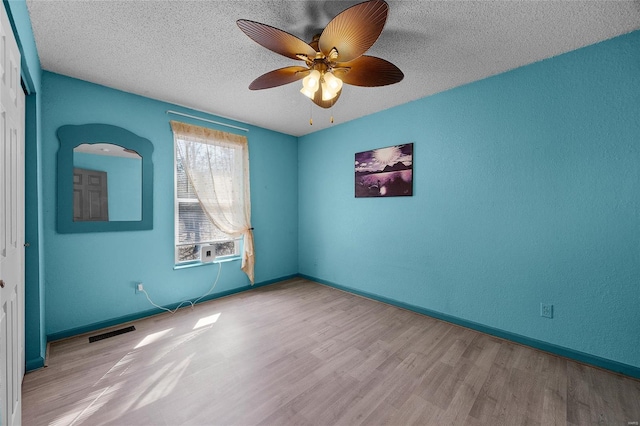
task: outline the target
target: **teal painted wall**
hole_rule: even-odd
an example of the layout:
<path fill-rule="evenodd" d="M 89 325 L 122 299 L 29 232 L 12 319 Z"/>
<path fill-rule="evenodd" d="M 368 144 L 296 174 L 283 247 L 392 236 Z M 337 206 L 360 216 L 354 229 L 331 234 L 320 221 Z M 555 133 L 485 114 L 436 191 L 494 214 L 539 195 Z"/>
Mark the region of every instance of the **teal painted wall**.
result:
<path fill-rule="evenodd" d="M 303 137 L 299 141 L 299 273 L 364 292 L 640 368 L 640 171 L 640 32 L 635 32 Z M 414 197 L 354 199 L 354 153 L 414 141 Z M 540 317 L 540 302 L 554 304 L 554 319 Z"/>
<path fill-rule="evenodd" d="M 43 72 L 43 118 L 42 123 L 44 192 L 42 200 L 46 213 L 44 220 L 46 276 L 46 335 L 59 335 L 118 319 L 146 313 L 153 308 L 142 294 L 135 294 L 134 284 L 141 281 L 156 304 L 171 305 L 186 299 L 196 299 L 211 287 L 217 272 L 217 265 L 174 270 L 173 137 L 169 123 L 170 117 L 200 125 L 207 123 L 166 115 L 168 108 L 219 121 L 229 121 L 221 118 L 187 110 L 176 106 L 48 72 Z M 119 126 L 153 142 L 154 184 L 154 227 L 151 231 L 56 234 L 56 204 L 55 195 L 57 139 L 56 130 L 64 124 L 84 124 L 98 122 Z M 266 282 L 298 273 L 297 256 L 297 138 L 251 126 L 250 131 L 247 135 L 249 140 L 252 205 L 252 223 L 255 228 L 256 283 Z M 213 294 L 221 294 L 248 287 L 248 279 L 240 269 L 240 261 L 223 263 L 220 280 Z M 217 127 L 227 132 L 234 129 Z"/>
<path fill-rule="evenodd" d="M 41 80 L 42 72 L 25 0 L 3 1 L 8 13 L 22 56 L 21 64 L 22 76 L 28 91 L 25 101 L 25 240 L 30 245 L 25 250 L 25 354 L 27 369 L 43 367 L 46 348 L 46 338 L 44 320 L 44 253 L 42 241 L 42 223 L 43 213 L 42 204 L 41 147 Z"/>
<path fill-rule="evenodd" d="M 75 167 L 106 172 L 107 180 L 108 206 L 109 221 L 140 221 L 142 217 L 142 163 L 140 159 L 98 155 L 74 152 L 73 161 Z"/>

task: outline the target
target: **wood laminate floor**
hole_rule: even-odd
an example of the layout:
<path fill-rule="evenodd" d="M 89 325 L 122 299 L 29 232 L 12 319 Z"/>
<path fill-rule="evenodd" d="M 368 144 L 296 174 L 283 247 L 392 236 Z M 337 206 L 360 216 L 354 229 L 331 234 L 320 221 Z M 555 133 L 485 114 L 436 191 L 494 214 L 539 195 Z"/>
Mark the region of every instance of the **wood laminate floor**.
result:
<path fill-rule="evenodd" d="M 92 343 L 84 335 L 51 344 L 48 367 L 25 375 L 23 391 L 23 424 L 28 425 L 290 425 L 420 424 L 425 425 L 629 425 L 640 420 L 640 381 L 603 371 L 467 329 L 301 279 L 296 279 L 185 308 L 173 315 L 165 314 L 134 322 L 136 331 Z"/>

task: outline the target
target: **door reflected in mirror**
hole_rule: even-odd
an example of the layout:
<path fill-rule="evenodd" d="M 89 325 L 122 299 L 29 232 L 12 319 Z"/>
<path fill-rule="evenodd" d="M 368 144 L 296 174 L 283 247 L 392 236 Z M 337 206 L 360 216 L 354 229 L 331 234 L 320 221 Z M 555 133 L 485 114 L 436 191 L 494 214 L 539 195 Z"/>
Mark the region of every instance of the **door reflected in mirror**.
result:
<path fill-rule="evenodd" d="M 120 221 L 142 221 L 142 189 L 143 185 L 142 158 L 136 151 L 111 143 L 84 143 L 73 148 L 73 222 Z"/>

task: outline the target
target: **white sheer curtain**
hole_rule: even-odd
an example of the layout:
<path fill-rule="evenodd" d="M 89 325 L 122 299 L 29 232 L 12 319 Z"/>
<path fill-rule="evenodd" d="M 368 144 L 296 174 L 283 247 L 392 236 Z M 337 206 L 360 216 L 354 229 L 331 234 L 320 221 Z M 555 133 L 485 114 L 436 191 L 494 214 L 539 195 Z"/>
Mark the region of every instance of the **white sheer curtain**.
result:
<path fill-rule="evenodd" d="M 179 122 L 171 121 L 178 160 L 181 161 L 188 178 L 205 213 L 214 225 L 231 237 L 244 237 L 242 260 L 242 269 L 248 276 L 252 285 L 254 284 L 254 243 L 251 222 L 251 212 L 249 174 L 248 141 L 245 136 L 233 134 Z"/>

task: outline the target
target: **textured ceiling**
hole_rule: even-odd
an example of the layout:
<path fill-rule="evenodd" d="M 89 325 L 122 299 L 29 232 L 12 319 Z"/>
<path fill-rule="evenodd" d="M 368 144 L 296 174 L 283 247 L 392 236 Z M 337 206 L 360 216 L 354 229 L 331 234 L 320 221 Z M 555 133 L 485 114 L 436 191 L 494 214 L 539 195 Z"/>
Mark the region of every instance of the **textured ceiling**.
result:
<path fill-rule="evenodd" d="M 258 76 L 273 69 L 302 63 L 268 51 L 251 40 L 236 25 L 236 19 L 250 19 L 283 29 L 309 42 L 336 14 L 359 1 L 71 1 L 26 0 L 43 69 L 290 134 L 299 136 L 331 126 L 329 117 L 333 115 L 337 124 L 607 39 L 640 28 L 640 1 L 389 1 L 390 11 L 384 32 L 367 54 L 383 58 L 397 65 L 406 74 L 402 83 L 380 88 L 363 88 L 345 85 L 341 98 L 331 110 L 321 110 L 299 92 L 299 82 L 271 89 L 251 92 L 247 87 Z M 310 114 L 313 118 L 313 126 L 309 125 Z"/>

